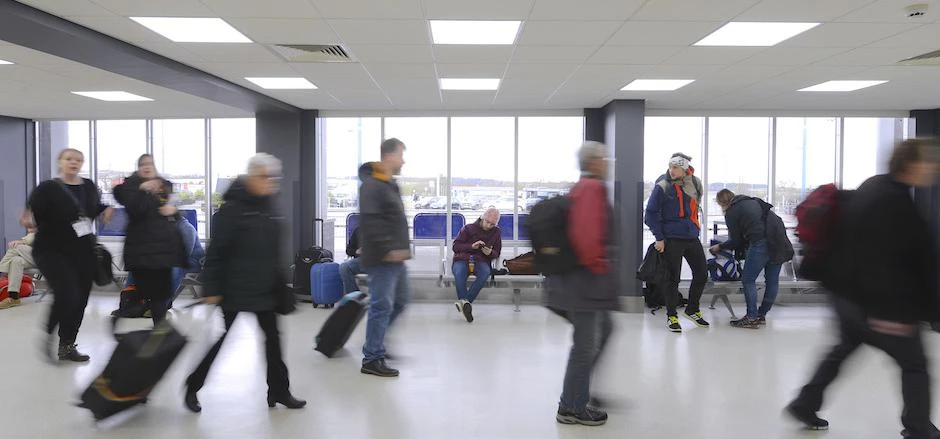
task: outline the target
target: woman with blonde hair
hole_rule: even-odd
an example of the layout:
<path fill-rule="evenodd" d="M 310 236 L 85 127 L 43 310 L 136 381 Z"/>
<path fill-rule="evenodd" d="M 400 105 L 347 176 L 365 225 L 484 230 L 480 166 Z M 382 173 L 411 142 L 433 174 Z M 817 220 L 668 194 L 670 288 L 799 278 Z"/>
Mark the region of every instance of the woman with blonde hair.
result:
<path fill-rule="evenodd" d="M 53 301 L 45 328 L 47 335 L 43 350 L 50 362 L 54 361 L 52 349 L 54 339 L 53 332 L 58 328 L 59 339 L 57 357 L 59 361 L 86 362 L 90 356 L 80 353 L 76 348 L 77 335 L 81 325 L 92 285 L 95 269 L 95 239 L 92 221 L 100 215 L 104 222 L 109 222 L 114 210 L 102 204 L 99 189 L 93 181 L 79 176 L 85 158 L 81 151 L 69 148 L 62 151 L 57 158 L 58 178 L 47 180 L 38 185 L 29 196 L 28 210 L 23 216 L 32 215 L 37 231 L 33 247 L 33 255 L 38 267 L 48 281 L 53 291 Z"/>

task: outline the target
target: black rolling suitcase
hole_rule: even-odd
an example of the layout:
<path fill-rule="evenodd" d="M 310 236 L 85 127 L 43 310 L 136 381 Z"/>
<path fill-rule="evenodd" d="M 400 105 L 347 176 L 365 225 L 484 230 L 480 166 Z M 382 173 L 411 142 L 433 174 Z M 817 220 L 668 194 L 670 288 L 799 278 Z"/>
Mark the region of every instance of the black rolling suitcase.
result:
<path fill-rule="evenodd" d="M 79 406 L 91 411 L 97 422 L 137 405 L 146 403 L 149 394 L 171 366 L 187 343 L 186 337 L 179 332 L 169 321 L 165 320 L 152 329 L 135 331 L 115 335 L 118 343 L 105 369 L 99 374 L 82 394 Z M 116 325 L 117 317 L 112 321 Z"/>
<path fill-rule="evenodd" d="M 367 294 L 357 291 L 347 294 L 342 298 L 317 335 L 315 341 L 316 345 L 315 350 L 321 352 L 327 357 L 331 357 L 346 344 L 352 333 L 365 314 L 368 308 L 369 298 Z"/>

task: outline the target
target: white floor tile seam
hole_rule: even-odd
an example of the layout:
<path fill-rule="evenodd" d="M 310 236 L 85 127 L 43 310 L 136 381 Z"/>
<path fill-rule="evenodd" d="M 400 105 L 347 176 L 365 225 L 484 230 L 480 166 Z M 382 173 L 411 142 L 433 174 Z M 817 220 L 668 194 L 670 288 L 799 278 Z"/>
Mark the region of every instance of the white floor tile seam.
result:
<path fill-rule="evenodd" d="M 604 392 L 629 400 L 628 411 L 612 411 L 609 425 L 600 428 L 558 426 L 553 418 L 570 345 L 570 326 L 538 306 L 524 306 L 520 314 L 507 305 L 478 305 L 475 322 L 469 325 L 451 304 L 413 304 L 389 339 L 392 353 L 399 353 L 402 378 L 384 380 L 358 374 L 365 320 L 350 340 L 345 357 L 329 359 L 312 350 L 313 337 L 330 311 L 306 308 L 281 320 L 284 350 L 295 393 L 311 402 L 304 411 L 268 410 L 264 403 L 263 337 L 251 318 L 239 318 L 201 395 L 204 411 L 201 415 L 188 414 L 182 406 L 182 381 L 198 358 L 196 337 L 158 387 L 150 404 L 126 422 L 108 431 L 92 431 L 87 412 L 66 404 L 102 368 L 114 344 L 106 330 L 105 317 L 116 300 L 94 298 L 78 341 L 94 358 L 90 365 L 51 367 L 38 363 L 33 338 L 21 330 L 39 322 L 45 307 L 34 304 L 0 312 L 0 325 L 17 325 L 21 331 L 4 330 L 0 338 L 26 379 L 2 383 L 4 402 L 11 406 L 11 395 L 25 395 L 15 403 L 30 412 L 54 415 L 41 425 L 16 426 L 7 437 L 33 437 L 45 433 L 55 436 L 69 430 L 81 437 L 120 437 L 132 433 L 146 438 L 169 432 L 186 437 L 290 437 L 294 431 L 322 437 L 670 437 L 687 434 L 693 424 L 701 437 L 734 437 L 734 431 L 747 431 L 771 437 L 804 437 L 778 413 L 806 377 L 830 338 L 825 307 L 787 307 L 762 330 L 743 330 L 727 327 L 727 314 L 718 310 L 704 313 L 715 323 L 713 329 L 696 328 L 684 319 L 684 334 L 667 333 L 664 315 L 616 314 L 617 331 L 597 384 Z M 831 403 L 825 409 L 835 427 L 826 437 L 896 437 L 898 429 L 897 369 L 882 355 L 868 350 L 861 352 L 829 394 Z M 184 331 L 188 322 L 185 316 L 178 321 Z M 867 404 L 891 407 L 873 411 Z M 215 333 L 220 331 L 220 319 L 216 315 Z M 937 339 L 927 337 L 932 348 Z"/>

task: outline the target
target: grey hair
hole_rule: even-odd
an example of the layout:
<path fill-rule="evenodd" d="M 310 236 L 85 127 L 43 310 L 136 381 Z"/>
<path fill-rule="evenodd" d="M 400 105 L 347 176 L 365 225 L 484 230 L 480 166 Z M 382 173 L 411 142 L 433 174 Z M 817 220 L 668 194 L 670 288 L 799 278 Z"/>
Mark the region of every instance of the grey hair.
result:
<path fill-rule="evenodd" d="M 274 156 L 266 153 L 258 153 L 249 159 L 246 171 L 248 175 L 252 175 L 265 174 L 271 176 L 277 176 L 281 174 L 282 168 L 282 162 Z"/>
<path fill-rule="evenodd" d="M 606 157 L 609 151 L 609 147 L 604 143 L 593 141 L 585 141 L 578 150 L 578 159 L 581 172 L 589 170 L 587 168 L 592 160 Z"/>

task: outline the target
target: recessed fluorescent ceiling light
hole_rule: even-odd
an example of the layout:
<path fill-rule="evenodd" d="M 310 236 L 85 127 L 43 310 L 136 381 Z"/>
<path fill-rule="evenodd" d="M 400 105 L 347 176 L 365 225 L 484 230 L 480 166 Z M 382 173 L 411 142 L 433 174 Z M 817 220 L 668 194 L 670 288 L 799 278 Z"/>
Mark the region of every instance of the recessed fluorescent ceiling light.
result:
<path fill-rule="evenodd" d="M 153 99 L 122 91 L 85 91 L 87 92 L 74 91 L 73 94 L 79 95 L 95 99 L 106 101 L 153 101 Z"/>
<path fill-rule="evenodd" d="M 430 20 L 431 31 L 434 44 L 443 45 L 447 44 L 484 45 L 510 45 L 515 42 L 521 21 L 480 21 L 458 20 Z"/>
<path fill-rule="evenodd" d="M 773 46 L 781 42 L 813 28 L 821 23 L 756 22 L 730 22 L 693 45 L 698 46 Z"/>
<path fill-rule="evenodd" d="M 14 63 L 7 61 L 0 59 L 0 65 L 10 65 Z"/>
<path fill-rule="evenodd" d="M 443 90 L 497 90 L 501 79 L 495 78 L 440 78 L 440 88 Z"/>
<path fill-rule="evenodd" d="M 245 79 L 265 89 L 316 89 L 318 87 L 305 78 L 301 77 L 246 77 Z"/>
<path fill-rule="evenodd" d="M 621 89 L 621 91 L 674 91 L 691 83 L 695 80 L 683 79 L 636 79 Z"/>
<path fill-rule="evenodd" d="M 134 21 L 175 42 L 185 43 L 189 42 L 202 43 L 251 43 L 251 40 L 220 18 L 155 17 L 129 17 Z"/>
<path fill-rule="evenodd" d="M 888 82 L 884 80 L 834 80 L 821 83 L 813 86 L 801 89 L 798 91 L 811 92 L 846 92 L 853 91 L 878 85 Z"/>

